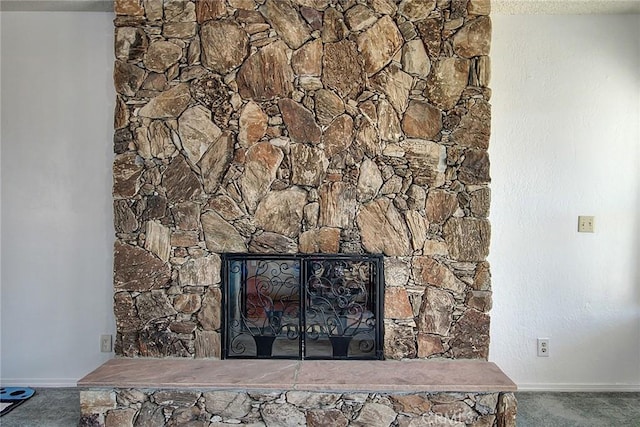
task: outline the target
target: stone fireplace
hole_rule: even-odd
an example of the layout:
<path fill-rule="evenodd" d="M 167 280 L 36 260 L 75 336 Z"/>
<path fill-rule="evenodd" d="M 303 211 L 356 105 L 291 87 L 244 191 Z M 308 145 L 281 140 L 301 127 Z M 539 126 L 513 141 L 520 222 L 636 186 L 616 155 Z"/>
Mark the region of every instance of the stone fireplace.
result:
<path fill-rule="evenodd" d="M 116 0 L 114 81 L 116 92 L 113 183 L 115 222 L 114 308 L 117 324 L 116 355 L 125 358 L 221 359 L 222 353 L 222 254 L 306 254 L 381 255 L 384 268 L 382 353 L 385 360 L 430 359 L 470 359 L 481 364 L 488 358 L 491 279 L 487 258 L 490 238 L 489 211 L 490 62 L 491 20 L 488 0 Z M 423 395 L 422 415 L 433 404 L 468 405 L 466 425 L 494 425 L 499 413 L 509 421 L 515 408 L 510 392 L 511 384 L 480 389 L 463 385 L 438 391 L 492 391 L 487 404 L 463 403 L 464 396 L 456 393 L 433 397 Z M 115 409 L 114 396 L 86 394 L 87 414 L 106 414 L 95 400 L 107 399 L 107 407 Z M 119 390 L 118 401 L 159 402 L 149 393 L 133 401 Z M 250 397 L 258 407 L 265 401 L 258 395 Z M 476 392 L 473 403 L 486 399 Z M 207 400 L 201 392 L 193 402 Z M 86 385 L 104 384 L 92 378 Z M 291 387 L 314 387 L 305 383 Z"/>
<path fill-rule="evenodd" d="M 487 151 L 490 131 L 489 53 L 491 30 L 488 0 L 368 0 L 228 0 L 192 1 L 116 0 L 114 81 L 118 98 L 115 115 L 114 205 L 116 230 L 114 296 L 117 325 L 116 355 L 130 357 L 221 357 L 220 254 L 224 252 L 285 254 L 308 253 L 383 254 L 385 271 L 384 356 L 388 359 L 425 358 L 487 358 L 489 341 L 490 277 L 487 259 L 489 240 L 489 163 Z"/>

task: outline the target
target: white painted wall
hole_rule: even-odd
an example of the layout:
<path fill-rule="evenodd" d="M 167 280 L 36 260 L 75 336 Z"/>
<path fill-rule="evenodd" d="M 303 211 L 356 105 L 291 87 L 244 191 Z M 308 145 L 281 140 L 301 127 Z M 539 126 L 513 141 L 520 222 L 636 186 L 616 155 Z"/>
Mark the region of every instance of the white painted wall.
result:
<path fill-rule="evenodd" d="M 74 385 L 76 380 L 95 368 L 111 355 L 99 352 L 99 334 L 114 333 L 115 322 L 112 312 L 112 240 L 111 174 L 114 94 L 112 82 L 113 15 L 106 13 L 47 13 L 1 12 L 1 112 L 2 255 L 1 284 L 1 375 L 2 385 Z"/>
<path fill-rule="evenodd" d="M 494 16 L 493 69 L 492 208 L 493 236 L 491 254 L 494 289 L 491 357 L 523 388 L 566 389 L 640 389 L 640 253 L 640 78 L 640 15 L 630 16 Z M 112 15 L 108 13 L 1 13 L 1 234 L 1 384 L 24 385 L 70 385 L 110 356 L 99 352 L 99 334 L 114 332 L 111 279 L 112 262 L 111 181 L 113 92 L 112 85 Z M 578 214 L 596 215 L 596 234 L 575 233 Z M 535 339 L 540 336 L 551 338 L 551 358 L 535 357 Z"/>
<path fill-rule="evenodd" d="M 490 357 L 523 389 L 640 390 L 640 15 L 618 16 L 494 16 L 492 55 L 493 124 L 490 154 L 492 165 L 492 239 L 490 259 L 492 264 L 494 295 Z M 577 233 L 577 215 L 595 215 L 595 234 Z M 536 358 L 536 337 L 550 338 L 550 358 Z"/>

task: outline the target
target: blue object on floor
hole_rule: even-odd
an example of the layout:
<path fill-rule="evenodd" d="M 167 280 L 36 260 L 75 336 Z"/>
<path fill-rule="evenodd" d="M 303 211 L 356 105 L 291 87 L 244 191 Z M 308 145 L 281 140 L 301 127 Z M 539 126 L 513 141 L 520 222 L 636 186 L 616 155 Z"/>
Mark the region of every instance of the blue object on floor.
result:
<path fill-rule="evenodd" d="M 23 387 L 0 387 L 0 402 L 3 404 L 0 412 L 0 416 L 5 415 L 30 398 L 35 394 L 35 390 L 31 388 Z"/>

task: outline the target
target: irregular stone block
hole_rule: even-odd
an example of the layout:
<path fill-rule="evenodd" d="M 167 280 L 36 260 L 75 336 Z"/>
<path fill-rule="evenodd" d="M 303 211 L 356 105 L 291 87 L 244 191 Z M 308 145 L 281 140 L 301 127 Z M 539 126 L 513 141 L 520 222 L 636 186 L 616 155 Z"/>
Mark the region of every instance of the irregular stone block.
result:
<path fill-rule="evenodd" d="M 353 120 L 348 114 L 343 114 L 338 117 L 328 126 L 323 135 L 322 141 L 324 145 L 324 151 L 327 157 L 331 157 L 348 149 L 352 143 L 354 138 L 353 131 Z"/>
<path fill-rule="evenodd" d="M 501 393 L 499 397 L 498 403 L 497 426 L 500 427 L 516 427 L 517 409 L 517 402 L 515 397 L 513 393 Z"/>
<path fill-rule="evenodd" d="M 300 391 L 288 391 L 286 394 L 286 401 L 300 408 L 307 408 L 311 409 L 316 408 L 331 406 L 335 405 L 341 397 L 341 394 L 329 393 L 319 393 Z"/>
<path fill-rule="evenodd" d="M 182 114 L 178 120 L 178 129 L 182 145 L 189 159 L 195 164 L 199 162 L 202 156 L 207 150 L 212 142 L 216 140 L 222 133 L 221 129 L 211 120 L 211 111 L 201 105 L 197 105 L 188 109 Z"/>
<path fill-rule="evenodd" d="M 135 299 L 135 304 L 140 318 L 143 323 L 151 322 L 150 321 L 167 317 L 177 314 L 166 294 L 164 290 L 153 290 L 140 293 Z"/>
<path fill-rule="evenodd" d="M 408 161 L 412 171 L 414 184 L 424 186 L 436 187 L 444 184 L 444 172 L 446 168 L 445 163 L 446 151 L 444 146 L 430 141 L 414 139 L 406 139 L 401 145 L 405 153 L 405 157 Z"/>
<path fill-rule="evenodd" d="M 405 43 L 402 50 L 402 67 L 404 71 L 410 74 L 414 74 L 424 78 L 428 76 L 431 68 L 431 64 L 424 45 L 420 39 L 414 39 L 416 40 L 411 40 Z"/>
<path fill-rule="evenodd" d="M 413 319 L 413 312 L 405 287 L 387 287 L 385 291 L 384 300 L 384 315 L 385 319 Z"/>
<path fill-rule="evenodd" d="M 489 253 L 490 231 L 490 225 L 488 220 L 484 219 L 460 218 L 451 218 L 445 225 L 443 229 L 443 235 L 449 248 L 449 252 L 452 258 L 459 261 L 481 261 L 485 260 Z"/>
<path fill-rule="evenodd" d="M 362 33 L 357 38 L 358 47 L 362 55 L 364 62 L 364 69 L 370 77 L 387 65 L 402 46 L 404 41 L 400 32 L 391 17 L 386 15 L 381 18 L 371 27 Z"/>
<path fill-rule="evenodd" d="M 322 64 L 323 45 L 321 40 L 318 39 L 308 42 L 293 53 L 291 61 L 292 68 L 295 74 L 301 76 L 321 76 Z"/>
<path fill-rule="evenodd" d="M 266 232 L 254 237 L 249 244 L 249 251 L 253 253 L 270 253 L 274 254 L 287 253 L 298 253 L 298 246 L 294 240 L 280 234 L 269 232 Z"/>
<path fill-rule="evenodd" d="M 421 415 L 430 411 L 431 404 L 426 396 L 415 394 L 408 395 L 394 395 L 390 396 L 395 410 L 399 412 L 410 413 L 410 414 Z"/>
<path fill-rule="evenodd" d="M 153 253 L 164 262 L 168 262 L 171 251 L 171 245 L 170 241 L 171 237 L 171 233 L 169 228 L 156 221 L 148 221 L 146 225 L 145 249 Z"/>
<path fill-rule="evenodd" d="M 244 172 L 240 179 L 240 186 L 242 193 L 243 199 L 249 211 L 254 212 L 259 202 L 267 193 L 272 183 L 276 177 L 276 172 L 284 157 L 283 152 L 278 148 L 268 143 L 257 143 L 248 149 L 246 155 Z"/>
<path fill-rule="evenodd" d="M 434 105 L 443 110 L 448 110 L 454 107 L 457 103 L 463 91 L 467 85 L 469 74 L 470 62 L 468 59 L 454 58 L 447 58 L 437 61 L 433 66 L 427 81 L 426 93 L 429 99 Z"/>
<path fill-rule="evenodd" d="M 365 403 L 358 416 L 350 425 L 354 426 L 371 427 L 369 426 L 384 427 L 388 427 L 395 419 L 397 415 L 394 410 L 387 406 L 377 403 Z"/>
<path fill-rule="evenodd" d="M 225 74 L 241 65 L 249 52 L 249 38 L 247 34 L 236 22 L 229 20 L 212 20 L 203 24 L 200 31 L 201 45 L 201 56 L 202 64 L 207 68 L 219 74 Z"/>
<path fill-rule="evenodd" d="M 221 183 L 222 179 L 228 168 L 232 160 L 233 154 L 234 142 L 233 133 L 230 131 L 225 131 L 222 135 L 213 142 L 206 153 L 203 155 L 199 164 L 201 171 L 205 191 L 210 194 L 216 192 Z"/>
<path fill-rule="evenodd" d="M 473 99 L 468 102 L 467 108 L 468 112 L 461 119 L 459 126 L 452 132 L 451 137 L 453 141 L 458 144 L 467 147 L 474 148 L 487 149 L 489 145 L 491 117 L 491 106 L 487 101 L 480 99 Z"/>
<path fill-rule="evenodd" d="M 446 221 L 458 208 L 458 201 L 455 193 L 451 193 L 443 190 L 431 190 L 428 194 L 426 202 L 426 212 L 428 220 L 431 222 L 440 224 Z"/>
<path fill-rule="evenodd" d="M 144 70 L 136 66 L 136 65 L 120 61 L 116 61 L 114 65 L 114 72 L 113 76 L 114 80 L 114 86 L 117 93 L 127 96 L 135 96 L 136 93 L 140 88 L 144 80 L 146 74 Z"/>
<path fill-rule="evenodd" d="M 322 132 L 320 128 L 317 124 L 313 112 L 307 109 L 299 103 L 287 98 L 278 101 L 278 105 L 282 113 L 282 116 L 292 141 L 302 143 L 319 144 Z"/>
<path fill-rule="evenodd" d="M 305 414 L 294 406 L 288 403 L 269 403 L 262 406 L 261 415 L 267 427 L 287 427 L 306 426 L 306 419 Z"/>
<path fill-rule="evenodd" d="M 353 224 L 353 220 L 355 216 L 356 196 L 356 190 L 352 185 L 344 182 L 333 182 L 324 184 L 320 188 L 319 192 L 320 212 L 319 226 L 323 226 L 343 228 L 348 228 Z"/>
<path fill-rule="evenodd" d="M 441 52 L 443 36 L 442 35 L 443 22 L 442 18 L 431 18 L 416 22 L 416 27 L 431 60 L 439 58 Z"/>
<path fill-rule="evenodd" d="M 205 286 L 214 285 L 220 282 L 220 274 L 221 262 L 220 257 L 216 254 L 212 254 L 205 257 L 190 259 L 179 267 L 179 282 L 182 287 L 190 286 Z"/>
<path fill-rule="evenodd" d="M 349 422 L 345 415 L 339 409 L 312 409 L 306 412 L 306 422 L 308 427 L 348 427 Z"/>
<path fill-rule="evenodd" d="M 260 12 L 276 31 L 280 37 L 284 40 L 291 49 L 297 49 L 305 43 L 311 36 L 309 27 L 298 13 L 289 0 L 267 0 L 265 4 L 259 8 Z"/>
<path fill-rule="evenodd" d="M 202 24 L 207 21 L 220 18 L 225 15 L 226 12 L 225 3 L 218 0 L 200 0 L 195 3 L 195 11 L 197 19 L 198 24 Z"/>
<path fill-rule="evenodd" d="M 436 5 L 436 0 L 402 0 L 398 8 L 399 13 L 404 16 L 408 19 L 412 21 L 418 21 L 427 18 L 431 11 L 433 11 Z"/>
<path fill-rule="evenodd" d="M 288 49 L 285 43 L 281 41 L 277 41 L 262 48 L 252 55 L 243 63 L 238 72 L 237 77 L 238 90 L 241 96 L 246 99 L 253 99 L 259 101 L 265 101 L 273 99 L 277 97 L 284 98 L 289 97 L 293 89 L 293 85 L 294 75 L 288 59 Z"/>
<path fill-rule="evenodd" d="M 268 126 L 268 117 L 257 103 L 250 101 L 245 106 L 240 114 L 238 140 L 241 146 L 247 148 L 259 141 L 265 134 Z"/>
<path fill-rule="evenodd" d="M 171 211 L 177 229 L 182 230 L 198 230 L 200 225 L 199 218 L 200 214 L 199 205 L 193 202 L 184 202 L 180 203 L 177 203 L 171 207 Z"/>
<path fill-rule="evenodd" d="M 359 31 L 369 27 L 377 21 L 377 18 L 373 11 L 367 7 L 361 4 L 357 4 L 346 11 L 345 16 L 344 14 L 346 24 L 351 31 Z"/>
<path fill-rule="evenodd" d="M 324 47 L 322 81 L 325 87 L 335 90 L 344 98 L 355 98 L 362 90 L 364 86 L 364 67 L 362 58 L 355 43 L 347 40 L 343 40 L 335 43 L 326 43 Z"/>
<path fill-rule="evenodd" d="M 143 58 L 148 48 L 148 39 L 143 29 L 131 27 L 117 27 L 115 35 L 115 55 L 117 59 L 126 62 L 126 61 L 137 62 Z"/>
<path fill-rule="evenodd" d="M 334 8 L 332 7 L 325 11 L 322 32 L 322 39 L 324 43 L 331 43 L 343 40 L 348 35 L 349 31 L 344 23 L 344 18 L 342 14 Z"/>
<path fill-rule="evenodd" d="M 187 84 L 181 83 L 153 98 L 143 107 L 139 111 L 139 115 L 143 117 L 154 118 L 177 118 L 187 107 L 191 100 L 189 88 Z"/>
<path fill-rule="evenodd" d="M 338 116 L 345 112 L 344 101 L 330 90 L 320 89 L 315 94 L 315 109 L 318 122 L 322 125 L 328 125 Z"/>
<path fill-rule="evenodd" d="M 424 217 L 418 212 L 414 210 L 410 210 L 405 212 L 405 217 L 411 236 L 411 242 L 414 250 L 421 250 L 423 247 L 426 239 L 427 233 L 427 224 Z"/>
<path fill-rule="evenodd" d="M 451 329 L 451 335 L 453 338 L 450 342 L 451 350 L 455 358 L 474 359 L 487 359 L 489 348 L 489 336 L 490 320 L 489 315 L 472 309 L 469 309 L 461 316 Z"/>
<path fill-rule="evenodd" d="M 307 192 L 297 187 L 293 187 L 289 189 L 281 191 L 273 191 L 267 194 L 257 207 L 255 217 L 255 224 L 265 230 L 284 235 L 288 237 L 294 237 L 298 235 L 300 231 L 304 205 L 306 204 Z"/>
<path fill-rule="evenodd" d="M 141 185 L 140 180 L 143 170 L 143 161 L 134 153 L 130 152 L 116 156 L 113 166 L 113 192 L 114 198 L 130 198 L 137 194 Z"/>
<path fill-rule="evenodd" d="M 399 114 L 403 114 L 407 107 L 409 94 L 413 83 L 413 78 L 393 64 L 371 78 L 371 83 L 374 88 L 380 90 L 386 94 L 388 100 Z"/>
<path fill-rule="evenodd" d="M 201 306 L 197 316 L 198 321 L 203 330 L 208 331 L 218 330 L 221 326 L 221 311 L 222 296 L 220 288 L 216 287 L 210 287 L 203 296 Z"/>
<path fill-rule="evenodd" d="M 221 350 L 220 333 L 213 331 L 196 331 L 196 335 L 194 343 L 195 351 L 195 358 L 213 358 L 220 359 Z"/>
<path fill-rule="evenodd" d="M 441 354 L 445 351 L 440 337 L 422 333 L 418 333 L 417 336 L 418 358 L 426 358 L 437 354 Z"/>
<path fill-rule="evenodd" d="M 419 332 L 444 336 L 448 336 L 453 320 L 453 311 L 456 303 L 450 293 L 444 290 L 429 286 L 426 286 L 419 315 L 417 321 Z"/>
<path fill-rule="evenodd" d="M 413 273 L 416 283 L 425 286 L 430 285 L 450 290 L 457 293 L 463 293 L 467 285 L 457 278 L 449 268 L 430 257 L 423 256 L 421 257 L 415 257 L 413 261 Z"/>
<path fill-rule="evenodd" d="M 201 215 L 201 221 L 205 238 L 206 245 L 209 250 L 216 253 L 231 252 L 246 252 L 246 246 L 244 238 L 238 232 L 235 228 L 216 213 L 212 211 L 208 211 Z"/>
<path fill-rule="evenodd" d="M 488 55 L 490 51 L 491 35 L 491 19 L 487 16 L 481 16 L 473 20 L 468 21 L 453 37 L 453 47 L 455 52 L 460 56 L 464 58 L 470 58 L 478 56 Z"/>
<path fill-rule="evenodd" d="M 130 408 L 124 409 L 118 409 L 110 410 L 107 414 L 105 420 L 105 427 L 133 427 L 133 419 L 137 413 L 136 409 Z"/>
<path fill-rule="evenodd" d="M 417 138 L 430 140 L 438 135 L 442 128 L 442 114 L 439 109 L 425 102 L 416 100 L 411 100 L 402 121 L 402 128 L 407 136 Z"/>
<path fill-rule="evenodd" d="M 362 163 L 360 167 L 360 173 L 358 178 L 357 189 L 358 200 L 361 202 L 367 202 L 372 200 L 377 194 L 383 183 L 383 180 L 379 168 L 374 162 L 367 158 Z"/>
<path fill-rule="evenodd" d="M 162 178 L 162 184 L 166 191 L 167 197 L 172 203 L 183 201 L 193 200 L 199 198 L 202 194 L 202 187 L 198 178 L 189 166 L 182 155 L 178 155 L 169 164 Z"/>
<path fill-rule="evenodd" d="M 358 213 L 356 220 L 362 236 L 362 243 L 366 250 L 371 253 L 383 253 L 388 256 L 404 256 L 412 254 L 406 224 L 389 199 L 385 198 L 380 198 L 363 206 Z"/>
<path fill-rule="evenodd" d="M 145 67 L 149 70 L 160 73 L 164 73 L 167 69 L 178 62 L 182 56 L 182 49 L 174 43 L 168 41 L 158 40 L 160 41 L 155 41 L 150 44 L 143 60 Z"/>
<path fill-rule="evenodd" d="M 336 228 L 324 227 L 323 228 L 305 231 L 301 234 L 299 239 L 300 243 L 299 248 L 300 252 L 305 253 L 338 253 L 340 245 L 340 230 Z"/>
<path fill-rule="evenodd" d="M 117 290 L 142 291 L 165 287 L 169 281 L 171 276 L 170 267 L 159 259 L 148 252 L 141 248 L 116 241 L 114 245 L 114 285 Z"/>
<path fill-rule="evenodd" d="M 251 409 L 251 400 L 245 393 L 230 391 L 215 391 L 211 392 L 202 393 L 205 400 L 205 406 L 207 410 L 214 415 L 219 415 L 226 418 L 241 418 L 247 415 Z"/>
<path fill-rule="evenodd" d="M 460 167 L 458 174 L 459 179 L 466 184 L 484 184 L 489 183 L 491 179 L 489 171 L 490 167 L 489 156 L 487 150 L 482 150 L 470 149 L 465 152 L 465 157 Z"/>

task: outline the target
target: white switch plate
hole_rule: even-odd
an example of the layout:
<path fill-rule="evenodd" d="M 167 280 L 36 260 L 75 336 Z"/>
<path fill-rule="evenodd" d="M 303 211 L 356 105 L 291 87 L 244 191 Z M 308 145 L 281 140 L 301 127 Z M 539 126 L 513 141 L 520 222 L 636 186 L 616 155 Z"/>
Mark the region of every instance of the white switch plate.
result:
<path fill-rule="evenodd" d="M 111 352 L 112 350 L 112 335 L 101 335 L 100 338 L 100 346 L 101 352 Z"/>
<path fill-rule="evenodd" d="M 586 232 L 593 233 L 594 231 L 594 216 L 579 216 L 578 219 L 578 232 Z"/>

